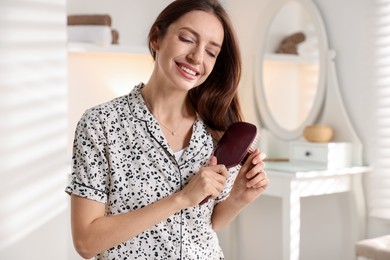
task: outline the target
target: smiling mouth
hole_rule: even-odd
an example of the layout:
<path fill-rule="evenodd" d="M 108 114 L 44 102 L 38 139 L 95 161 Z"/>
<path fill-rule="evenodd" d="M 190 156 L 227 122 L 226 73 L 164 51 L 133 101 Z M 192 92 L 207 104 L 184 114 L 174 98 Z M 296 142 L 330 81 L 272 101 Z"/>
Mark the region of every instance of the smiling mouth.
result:
<path fill-rule="evenodd" d="M 197 76 L 198 74 L 196 71 L 192 70 L 189 68 L 182 65 L 178 65 L 180 66 L 178 67 L 187 73 L 193 76 Z"/>

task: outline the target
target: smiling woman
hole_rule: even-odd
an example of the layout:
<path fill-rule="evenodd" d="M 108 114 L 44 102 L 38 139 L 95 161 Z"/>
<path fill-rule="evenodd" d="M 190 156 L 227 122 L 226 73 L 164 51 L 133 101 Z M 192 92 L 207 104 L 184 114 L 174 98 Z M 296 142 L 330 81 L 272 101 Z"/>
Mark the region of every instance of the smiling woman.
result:
<path fill-rule="evenodd" d="M 229 170 L 213 156 L 214 146 L 228 126 L 243 119 L 237 97 L 237 88 L 241 73 L 241 60 L 236 38 L 227 14 L 219 2 L 215 0 L 175 0 L 163 10 L 151 27 L 148 39 L 151 53 L 154 60 L 154 68 L 148 82 L 139 84 L 128 94 L 89 109 L 84 114 L 77 125 L 73 149 L 72 180 L 65 190 L 71 195 L 72 234 L 76 250 L 85 258 L 95 257 L 99 259 L 135 258 L 146 259 L 224 259 L 223 253 L 220 247 L 216 231 L 227 225 L 243 208 L 262 194 L 268 184 L 260 151 L 256 150 L 248 157 L 242 167 Z M 206 197 L 211 197 L 206 204 L 198 205 Z"/>
<path fill-rule="evenodd" d="M 222 46 L 224 35 L 222 26 L 218 18 L 210 13 L 202 11 L 192 11 L 179 18 L 166 29 L 158 29 L 162 27 L 157 25 L 152 28 L 155 33 L 150 35 L 150 44 L 155 61 L 155 68 L 150 78 L 142 92 L 144 98 L 150 106 L 149 108 L 156 117 L 160 124 L 169 126 L 172 128 L 177 125 L 177 122 L 184 118 L 179 134 L 186 135 L 186 138 L 180 140 L 177 136 L 173 138 L 168 137 L 168 141 L 173 150 L 180 150 L 184 148 L 189 140 L 193 123 L 196 118 L 196 112 L 190 104 L 185 104 L 185 100 L 188 92 L 203 84 L 211 73 L 215 65 L 220 48 L 215 46 Z"/>
<path fill-rule="evenodd" d="M 212 71 L 220 48 L 216 47 L 222 45 L 224 35 L 222 26 L 218 18 L 211 14 L 201 11 L 193 11 L 184 15 L 169 27 L 163 37 L 159 36 L 158 26 L 155 27 L 156 33 L 152 35 L 150 44 L 154 54 L 157 68 L 149 81 L 147 85 L 151 85 L 156 84 L 152 81 L 161 77 L 167 77 L 175 89 L 184 88 L 181 90 L 186 92 L 204 82 Z M 188 82 L 184 85 L 181 77 L 175 78 L 176 73 L 171 70 L 177 70 Z"/>

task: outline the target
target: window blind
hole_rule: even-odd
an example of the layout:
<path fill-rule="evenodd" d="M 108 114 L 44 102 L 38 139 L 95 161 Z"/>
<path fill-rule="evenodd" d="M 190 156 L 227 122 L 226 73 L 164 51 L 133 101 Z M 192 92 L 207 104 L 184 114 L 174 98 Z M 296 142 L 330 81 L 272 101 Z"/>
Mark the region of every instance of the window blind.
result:
<path fill-rule="evenodd" d="M 0 5 L 0 139 L 0 220 L 0 250 L 14 244 L 33 231 L 40 227 L 66 209 L 67 203 L 64 188 L 67 177 L 67 87 L 66 80 L 67 74 L 66 29 L 66 0 L 1 0 Z"/>
<path fill-rule="evenodd" d="M 368 212 L 371 217 L 376 217 L 386 219 L 390 219 L 390 0 L 376 0 L 373 10 L 374 24 L 374 62 L 373 85 L 374 89 L 373 94 L 374 113 L 373 120 L 373 134 L 372 165 L 374 170 L 368 179 L 367 191 L 368 199 Z"/>

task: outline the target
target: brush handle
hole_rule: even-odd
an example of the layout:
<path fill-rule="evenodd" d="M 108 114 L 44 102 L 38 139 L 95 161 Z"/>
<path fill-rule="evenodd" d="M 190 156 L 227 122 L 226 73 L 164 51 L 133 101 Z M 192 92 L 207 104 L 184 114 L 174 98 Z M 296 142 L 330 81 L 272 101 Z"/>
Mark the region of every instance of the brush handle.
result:
<path fill-rule="evenodd" d="M 207 197 L 200 202 L 199 205 L 203 205 L 204 204 L 209 200 L 211 196 L 209 196 Z"/>

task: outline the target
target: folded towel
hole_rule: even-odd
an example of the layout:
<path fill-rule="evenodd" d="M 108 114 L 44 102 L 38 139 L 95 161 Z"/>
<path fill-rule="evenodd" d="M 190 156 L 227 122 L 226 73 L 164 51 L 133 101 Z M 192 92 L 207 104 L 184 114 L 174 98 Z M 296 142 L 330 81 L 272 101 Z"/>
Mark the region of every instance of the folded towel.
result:
<path fill-rule="evenodd" d="M 107 26 L 95 25 L 68 25 L 67 28 L 68 37 L 68 41 L 73 42 L 84 42 L 93 43 L 105 46 L 112 44 L 112 36 L 111 27 Z"/>
<path fill-rule="evenodd" d="M 112 29 L 111 31 L 112 35 L 112 44 L 119 44 L 119 33 L 116 29 Z"/>
<path fill-rule="evenodd" d="M 68 25 L 102 25 L 111 26 L 112 20 L 111 21 L 111 16 L 106 14 L 87 14 L 83 15 L 68 15 L 67 22 Z"/>

